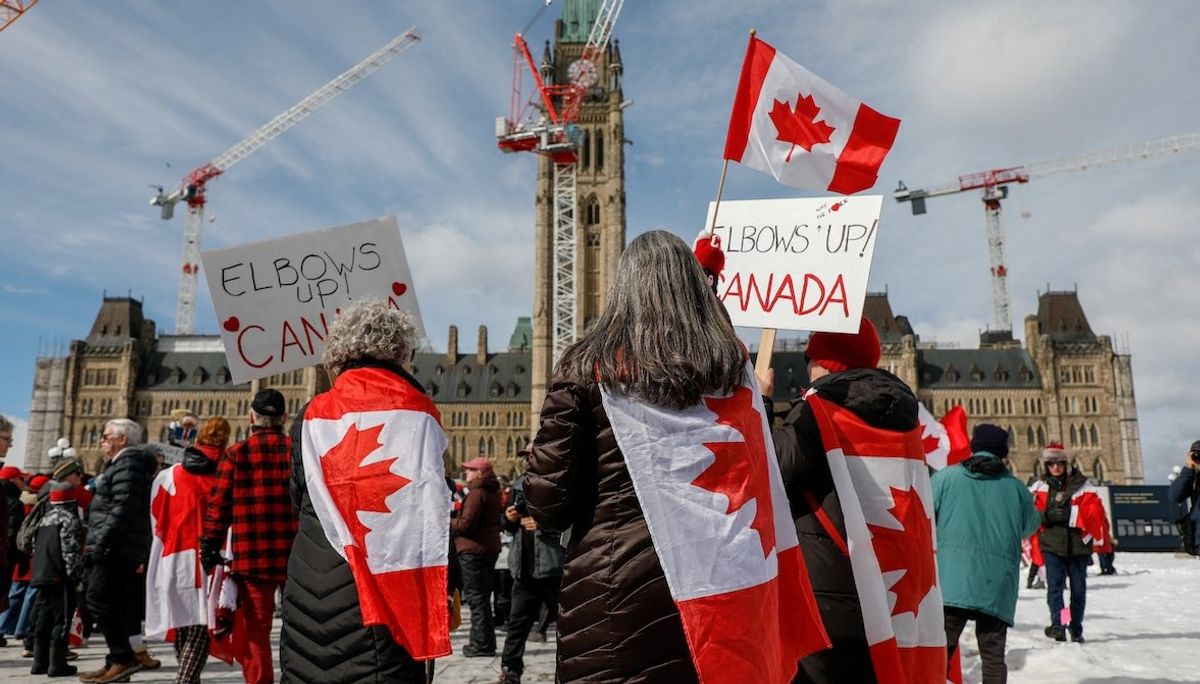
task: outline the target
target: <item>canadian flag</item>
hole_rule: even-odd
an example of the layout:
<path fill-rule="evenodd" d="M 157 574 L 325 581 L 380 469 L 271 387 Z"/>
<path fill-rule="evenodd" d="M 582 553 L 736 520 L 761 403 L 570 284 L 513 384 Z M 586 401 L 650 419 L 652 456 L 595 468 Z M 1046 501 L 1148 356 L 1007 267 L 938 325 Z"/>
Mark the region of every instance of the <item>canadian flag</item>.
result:
<path fill-rule="evenodd" d="M 347 561 L 354 577 L 364 624 L 387 626 L 394 640 L 418 661 L 450 654 L 447 595 L 450 494 L 446 484 L 442 456 L 447 444 L 434 403 L 412 384 L 381 368 L 358 368 L 340 374 L 332 389 L 315 397 L 309 405 L 303 423 L 302 452 L 308 492 L 327 539 Z"/>
<path fill-rule="evenodd" d="M 947 660 L 942 597 L 937 578 L 932 493 L 919 426 L 905 433 L 875 428 L 850 411 L 812 393 L 807 399 L 816 417 L 845 522 L 850 559 L 872 661 L 878 681 L 884 684 L 909 684 L 946 681 Z"/>
<path fill-rule="evenodd" d="M 895 140 L 900 120 L 883 115 L 828 83 L 780 53 L 767 43 L 751 35 L 733 106 L 724 158 L 773 175 L 779 183 L 799 188 L 822 189 L 847 195 L 874 187 L 879 168 Z"/>
<path fill-rule="evenodd" d="M 1104 544 L 1109 533 L 1109 525 L 1105 509 L 1098 489 L 1087 480 L 1071 497 L 1068 525 L 1079 529 L 1083 543 Z M 1044 513 L 1048 506 L 1050 493 L 1049 485 L 1044 480 L 1039 480 L 1030 487 L 1036 509 Z M 1036 533 L 1032 538 L 1036 544 L 1038 535 Z M 1041 557 L 1040 548 L 1036 556 Z"/>
<path fill-rule="evenodd" d="M 170 640 L 173 628 L 195 625 L 207 625 L 207 599 L 202 569 L 199 561 L 198 546 L 206 500 L 212 485 L 212 478 L 190 473 L 177 463 L 165 469 L 156 476 L 151 487 L 151 508 L 152 546 L 146 570 L 147 600 L 145 619 L 145 635 L 151 639 Z"/>
<path fill-rule="evenodd" d="M 939 422 L 923 404 L 919 404 L 919 419 L 922 429 L 922 441 L 927 463 L 931 468 L 938 470 L 958 463 L 971 456 L 970 446 L 967 430 L 967 414 L 961 406 L 952 407 Z"/>
<path fill-rule="evenodd" d="M 821 620 L 798 543 L 762 402 L 749 366 L 743 383 L 729 397 L 705 397 L 700 404 L 679 411 L 639 402 L 636 398 L 603 391 L 604 406 L 622 451 L 670 591 L 680 612 L 689 649 L 701 682 L 790 682 L 802 657 L 830 646 Z"/>

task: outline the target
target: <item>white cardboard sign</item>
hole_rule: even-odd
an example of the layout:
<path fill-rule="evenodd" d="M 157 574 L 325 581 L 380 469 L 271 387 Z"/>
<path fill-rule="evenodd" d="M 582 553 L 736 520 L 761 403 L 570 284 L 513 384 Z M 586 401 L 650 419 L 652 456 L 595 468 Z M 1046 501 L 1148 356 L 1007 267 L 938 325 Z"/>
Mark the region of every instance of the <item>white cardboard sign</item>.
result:
<path fill-rule="evenodd" d="M 713 232 L 719 237 L 726 260 L 723 277 L 716 288 L 735 326 L 849 333 L 857 333 L 865 298 L 882 203 L 882 195 L 817 198 L 721 201 Z M 710 203 L 705 226 L 712 226 L 715 203 Z"/>
<path fill-rule="evenodd" d="M 414 315 L 419 337 L 425 337 L 413 281 L 394 216 L 231 247 L 202 252 L 202 259 L 232 377 L 237 383 L 321 363 L 324 335 L 341 309 L 360 299 L 379 298 Z"/>

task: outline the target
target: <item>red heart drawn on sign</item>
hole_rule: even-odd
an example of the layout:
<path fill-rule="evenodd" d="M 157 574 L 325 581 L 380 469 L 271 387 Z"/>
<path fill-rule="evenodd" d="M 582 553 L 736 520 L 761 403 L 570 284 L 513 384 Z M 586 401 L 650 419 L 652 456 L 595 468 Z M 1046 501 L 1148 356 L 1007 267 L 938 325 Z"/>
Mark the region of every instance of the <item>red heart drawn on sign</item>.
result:
<path fill-rule="evenodd" d="M 406 284 L 398 282 L 393 282 L 392 286 L 392 290 L 396 296 L 402 296 L 407 290 Z"/>
<path fill-rule="evenodd" d="M 223 327 L 226 331 L 233 332 L 237 332 L 240 328 L 240 321 L 236 316 L 232 316 L 223 322 Z"/>

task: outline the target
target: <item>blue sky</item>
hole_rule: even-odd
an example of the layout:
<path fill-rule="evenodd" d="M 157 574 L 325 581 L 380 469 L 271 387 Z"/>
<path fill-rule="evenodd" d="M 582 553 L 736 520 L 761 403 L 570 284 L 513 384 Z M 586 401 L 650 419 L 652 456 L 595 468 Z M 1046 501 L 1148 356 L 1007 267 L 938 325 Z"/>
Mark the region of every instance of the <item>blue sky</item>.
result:
<path fill-rule="evenodd" d="M 405 29 L 416 24 L 425 40 L 353 90 L 212 183 L 205 247 L 225 246 L 388 214 L 398 216 L 434 347 L 445 348 L 447 326 L 455 322 L 471 342 L 480 323 L 502 344 L 532 298 L 534 158 L 502 155 L 495 147 L 493 120 L 508 111 L 512 68 L 511 35 L 533 16 L 543 0 L 446 2 L 213 2 L 208 3 L 117 2 L 45 2 L 0 34 L 0 209 L 0 359 L 0 414 L 26 417 L 38 348 L 85 336 L 104 292 L 144 297 L 147 313 L 165 332 L 173 328 L 182 221 L 163 222 L 147 203 L 153 184 L 170 185 Z M 628 237 L 657 226 L 693 237 L 716 190 L 728 111 L 749 28 L 822 77 L 904 123 L 875 190 L 888 194 L 902 178 L 912 187 L 943 184 L 965 173 L 1051 159 L 1200 130 L 1200 21 L 1193 2 L 892 2 L 856 0 L 810 2 L 628 1 L 616 29 L 625 63 L 628 199 Z M 1132 350 L 1148 482 L 1160 482 L 1197 433 L 1200 267 L 1200 153 L 1039 180 L 1014 190 L 1005 206 L 1010 291 L 1018 336 L 1040 290 L 1077 288 L 1094 329 Z M 895 311 L 909 316 L 922 339 L 973 347 L 992 316 L 982 205 L 976 195 L 931 199 L 927 216 L 912 217 L 907 206 L 885 201 L 870 286 L 889 291 Z M 739 199 L 804 195 L 734 164 L 725 197 Z M 557 3 L 527 33 L 535 51 L 550 34 Z M 216 332 L 210 300 L 200 295 L 198 331 Z"/>

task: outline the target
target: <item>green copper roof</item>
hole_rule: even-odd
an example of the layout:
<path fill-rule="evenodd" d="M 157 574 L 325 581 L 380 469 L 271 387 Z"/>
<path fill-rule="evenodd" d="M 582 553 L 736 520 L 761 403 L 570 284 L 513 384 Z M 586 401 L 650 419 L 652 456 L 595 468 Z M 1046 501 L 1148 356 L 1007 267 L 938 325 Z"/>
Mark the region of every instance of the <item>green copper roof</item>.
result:
<path fill-rule="evenodd" d="M 585 43 L 598 14 L 601 4 L 601 0 L 566 0 L 563 5 L 562 17 L 563 27 L 562 34 L 559 38 L 559 43 Z"/>
<path fill-rule="evenodd" d="M 509 346 L 509 351 L 522 351 L 530 349 L 532 345 L 532 326 L 530 317 L 519 317 L 515 328 L 510 339 Z"/>

